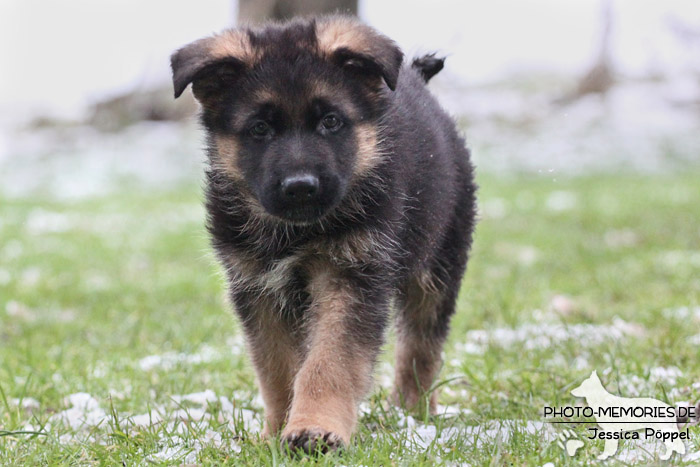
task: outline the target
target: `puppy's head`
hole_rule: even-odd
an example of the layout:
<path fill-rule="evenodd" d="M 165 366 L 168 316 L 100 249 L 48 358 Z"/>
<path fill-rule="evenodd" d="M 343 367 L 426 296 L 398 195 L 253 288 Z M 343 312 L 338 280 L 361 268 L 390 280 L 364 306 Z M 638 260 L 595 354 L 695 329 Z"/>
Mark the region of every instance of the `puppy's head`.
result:
<path fill-rule="evenodd" d="M 231 30 L 192 43 L 175 52 L 171 58 L 176 98 L 191 84 L 195 96 L 202 105 L 202 120 L 209 136 L 211 167 L 233 181 L 243 183 L 254 198 L 270 214 L 292 223 L 312 223 L 339 204 L 355 179 L 360 178 L 382 161 L 379 143 L 380 120 L 386 109 L 387 99 L 395 88 L 403 55 L 392 41 L 353 19 L 342 17 L 330 17 L 316 20 L 305 20 L 270 26 L 259 30 Z"/>

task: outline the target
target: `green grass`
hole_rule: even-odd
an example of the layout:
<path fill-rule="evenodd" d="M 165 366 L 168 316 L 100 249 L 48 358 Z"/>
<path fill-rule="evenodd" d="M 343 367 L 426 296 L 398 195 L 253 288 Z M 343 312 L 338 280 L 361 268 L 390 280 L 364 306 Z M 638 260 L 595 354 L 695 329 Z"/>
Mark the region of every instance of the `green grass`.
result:
<path fill-rule="evenodd" d="M 566 179 L 541 176 L 479 177 L 482 216 L 446 352 L 440 401 L 464 410 L 458 417 L 418 418 L 439 430 L 470 427 L 477 435 L 462 435 L 420 448 L 406 435 L 404 414 L 386 404 L 387 388 L 378 383 L 364 411 L 353 444 L 346 451 L 317 458 L 290 457 L 274 443 L 264 442 L 241 418 L 240 408 L 261 416 L 253 373 L 241 345 L 239 328 L 225 302 L 223 281 L 207 244 L 198 187 L 193 186 L 167 192 L 134 191 L 94 200 L 59 202 L 46 199 L 0 199 L 0 465 L 137 464 L 195 462 L 203 464 L 300 464 L 392 465 L 448 463 L 537 465 L 593 462 L 603 443 L 588 441 L 573 460 L 545 436 L 512 430 L 508 439 L 493 439 L 480 431 L 500 420 L 541 420 L 544 406 L 576 404 L 569 391 L 596 368 L 608 390 L 625 396 L 631 384 L 640 387 L 640 394 L 670 402 L 697 401 L 700 389 L 692 387 L 700 373 L 699 349 L 687 339 L 700 333 L 700 316 L 692 317 L 692 308 L 700 305 L 700 172 L 677 175 L 612 175 Z M 580 339 L 561 340 L 543 348 L 523 340 L 506 345 L 490 343 L 482 356 L 463 351 L 468 330 L 550 325 L 591 324 L 607 329 L 617 317 L 632 325 L 630 336 L 593 343 Z M 47 426 L 51 416 L 67 408 L 63 398 L 78 392 L 90 393 L 109 416 L 100 426 L 76 433 L 56 420 Z M 174 401 L 172 397 L 207 390 L 234 402 L 235 422 L 219 400 L 203 405 Z M 166 422 L 129 428 L 129 417 L 154 411 L 165 406 Z M 190 419 L 167 424 L 173 410 L 184 409 L 194 414 L 203 407 L 210 416 L 200 423 Z M 653 368 L 676 367 L 682 371 L 675 384 L 654 377 Z M 165 355 L 171 365 L 142 370 L 140 360 L 150 355 Z M 169 461 L 150 457 L 170 444 L 185 448 Z M 11 400 L 36 398 L 39 408 L 20 408 Z M 690 452 L 700 449 L 699 433 L 691 428 Z M 207 442 L 207 432 L 220 434 L 222 441 Z M 385 362 L 378 369 L 380 382 L 387 378 Z M 691 307 L 691 314 L 684 317 L 681 307 Z M 204 445 L 187 459 L 188 451 Z M 556 434 L 561 425 L 546 428 Z"/>

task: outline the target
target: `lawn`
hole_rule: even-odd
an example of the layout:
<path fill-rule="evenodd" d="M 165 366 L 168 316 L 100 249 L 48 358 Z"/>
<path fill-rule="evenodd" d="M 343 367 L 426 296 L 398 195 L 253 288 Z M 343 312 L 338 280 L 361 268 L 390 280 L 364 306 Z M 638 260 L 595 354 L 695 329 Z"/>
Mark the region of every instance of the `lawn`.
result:
<path fill-rule="evenodd" d="M 608 391 L 619 395 L 653 397 L 674 404 L 700 400 L 700 171 L 679 174 L 564 177 L 554 175 L 479 176 L 481 217 L 441 373 L 440 417 L 411 416 L 386 404 L 391 382 L 391 337 L 376 373 L 376 387 L 363 406 L 359 429 L 349 449 L 318 458 L 290 457 L 275 443 L 258 437 L 262 408 L 238 326 L 226 303 L 222 276 L 207 243 L 200 190 L 196 184 L 156 192 L 134 187 L 114 195 L 74 201 L 57 201 L 39 196 L 0 200 L 0 465 L 279 464 L 309 463 L 359 465 L 507 464 L 526 465 L 594 463 L 604 443 L 586 440 L 586 426 L 543 423 L 543 406 L 582 404 L 568 392 L 596 369 Z M 556 442 L 567 427 L 586 443 L 572 459 Z M 645 452 L 623 441 L 618 462 L 644 462 Z M 700 448 L 700 431 L 691 426 L 687 463 Z"/>

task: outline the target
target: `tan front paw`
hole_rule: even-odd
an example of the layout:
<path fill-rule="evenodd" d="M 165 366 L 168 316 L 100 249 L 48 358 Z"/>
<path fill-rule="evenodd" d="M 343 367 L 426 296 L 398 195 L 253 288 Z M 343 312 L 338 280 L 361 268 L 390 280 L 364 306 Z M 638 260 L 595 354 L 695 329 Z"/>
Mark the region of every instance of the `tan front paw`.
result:
<path fill-rule="evenodd" d="M 349 440 L 334 432 L 318 427 L 295 428 L 291 427 L 287 427 L 282 434 L 282 448 L 288 446 L 291 451 L 302 451 L 308 453 L 314 453 L 318 452 L 323 453 L 335 450 L 348 444 Z"/>

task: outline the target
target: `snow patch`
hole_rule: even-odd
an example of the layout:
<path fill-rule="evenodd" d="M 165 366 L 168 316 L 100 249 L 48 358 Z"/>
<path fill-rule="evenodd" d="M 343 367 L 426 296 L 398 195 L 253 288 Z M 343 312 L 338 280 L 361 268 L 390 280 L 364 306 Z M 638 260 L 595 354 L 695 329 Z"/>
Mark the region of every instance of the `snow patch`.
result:
<path fill-rule="evenodd" d="M 626 397 L 644 397 L 649 395 L 649 393 L 654 392 L 656 387 L 661 384 L 669 388 L 676 386 L 677 380 L 683 376 L 683 372 L 675 366 L 669 367 L 654 367 L 650 369 L 648 377 L 644 378 L 634 374 L 628 375 L 621 375 L 618 381 L 618 386 L 620 393 Z M 608 368 L 602 372 L 608 375 L 612 370 Z M 671 399 L 675 392 L 668 392 L 667 394 Z"/>
<path fill-rule="evenodd" d="M 691 307 L 687 306 L 681 306 L 683 307 L 670 308 L 664 309 L 662 314 L 665 319 L 672 319 L 681 321 L 685 321 L 689 319 L 696 321 L 700 321 L 700 306 Z"/>
<path fill-rule="evenodd" d="M 700 268 L 700 252 L 693 250 L 671 250 L 659 254 L 658 261 L 661 265 L 671 269 L 681 266 L 685 266 L 693 268 Z"/>
<path fill-rule="evenodd" d="M 99 196 L 124 190 L 124 180 L 134 181 L 144 186 L 166 188 L 186 181 L 190 183 L 199 179 L 201 171 L 201 158 L 192 155 L 200 154 L 201 137 L 196 125 L 165 122 L 141 122 L 116 133 L 104 133 L 88 126 L 69 128 L 46 128 L 12 132 L 4 156 L 0 153 L 0 191 L 6 195 L 20 197 L 39 193 L 62 199 L 76 199 Z M 38 232 L 67 230 L 72 227 L 64 218 L 47 213 L 40 213 L 32 225 Z"/>
<path fill-rule="evenodd" d="M 10 273 L 7 269 L 1 268 L 0 269 L 0 286 L 4 286 L 9 284 L 12 278 L 11 274 Z"/>
<path fill-rule="evenodd" d="M 484 201 L 479 205 L 480 211 L 480 217 L 490 219 L 500 219 L 506 216 L 508 212 L 508 202 L 501 198 L 492 198 Z"/>
<path fill-rule="evenodd" d="M 188 402 L 205 406 L 210 403 L 214 403 L 219 400 L 213 390 L 208 389 L 202 392 L 193 393 L 185 395 L 176 395 L 171 397 L 173 401 L 179 404 L 183 402 Z"/>
<path fill-rule="evenodd" d="M 573 299 L 565 295 L 559 294 L 554 295 L 550 301 L 548 308 L 551 312 L 564 317 L 569 316 L 575 311 L 576 305 Z"/>
<path fill-rule="evenodd" d="M 619 230 L 610 230 L 604 233 L 604 241 L 607 246 L 612 249 L 617 249 L 634 246 L 639 242 L 639 238 L 636 232 L 629 229 L 623 229 Z"/>
<path fill-rule="evenodd" d="M 26 220 L 25 227 L 28 233 L 32 235 L 37 235 L 47 233 L 59 233 L 67 231 L 73 227 L 74 223 L 70 220 L 68 216 L 62 213 L 47 211 L 41 208 L 37 208 L 30 211 Z"/>
<path fill-rule="evenodd" d="M 578 202 L 577 196 L 574 193 L 566 191 L 554 191 L 547 197 L 545 204 L 548 210 L 555 212 L 560 212 L 572 210 L 577 206 Z"/>
<path fill-rule="evenodd" d="M 617 462 L 627 464 L 657 465 L 653 461 L 657 460 L 660 455 L 664 453 L 666 448 L 662 442 L 653 438 L 648 438 L 641 436 L 639 440 L 625 440 L 620 444 L 620 448 L 612 459 Z M 700 452 L 688 452 L 683 456 L 676 455 L 672 458 L 676 462 L 680 461 L 689 462 L 700 458 Z M 685 448 L 691 448 L 693 444 L 687 443 Z"/>
<path fill-rule="evenodd" d="M 196 464 L 198 455 L 201 450 L 208 446 L 216 448 L 224 449 L 229 452 L 239 453 L 242 450 L 235 440 L 224 440 L 219 432 L 209 429 L 207 429 L 203 435 L 193 440 L 187 440 L 179 436 L 165 437 L 160 438 L 159 443 L 161 450 L 148 456 L 147 459 L 151 462 L 166 462 L 179 461 L 183 464 Z"/>
<path fill-rule="evenodd" d="M 621 82 L 614 86 L 605 98 L 587 96 L 563 106 L 553 103 L 555 96 L 551 91 L 520 91 L 501 86 L 478 88 L 464 88 L 453 85 L 440 90 L 441 100 L 452 112 L 464 118 L 476 165 L 482 169 L 498 172 L 528 171 L 551 175 L 553 182 L 563 175 L 591 172 L 629 170 L 655 172 L 692 165 L 700 148 L 700 143 L 696 136 L 700 128 L 700 121 L 693 105 L 679 105 L 669 94 L 678 84 L 671 81 Z M 555 211 L 571 209 L 578 201 L 567 194 L 548 199 L 547 207 Z M 698 89 L 696 85 L 691 96 L 686 96 L 689 103 L 698 99 Z"/>
<path fill-rule="evenodd" d="M 460 407 L 452 405 L 442 405 L 438 404 L 436 408 L 436 414 L 445 418 L 449 418 L 456 417 L 463 415 L 468 415 L 472 413 L 472 411 L 468 409 L 464 409 Z"/>
<path fill-rule="evenodd" d="M 538 421 L 508 420 L 495 420 L 482 425 L 459 427 L 452 426 L 441 429 L 431 424 L 426 425 L 417 423 L 409 424 L 399 432 L 405 439 L 406 447 L 419 451 L 425 450 L 434 443 L 450 449 L 458 439 L 462 442 L 467 439 L 478 448 L 482 447 L 495 442 L 507 443 L 515 432 L 539 437 L 547 442 L 553 441 L 556 437 L 556 433 L 549 424 Z"/>
<path fill-rule="evenodd" d="M 525 324 L 517 328 L 499 328 L 484 330 L 472 330 L 467 333 L 466 342 L 456 344 L 456 350 L 472 354 L 484 354 L 490 345 L 495 345 L 505 348 L 522 345 L 527 350 L 544 349 L 572 340 L 586 346 L 593 346 L 609 340 L 621 339 L 628 336 L 641 336 L 645 334 L 645 330 L 641 325 L 626 322 L 620 318 L 614 318 L 612 325 L 577 324 L 565 325 L 567 324 L 549 323 Z"/>
<path fill-rule="evenodd" d="M 9 405 L 16 407 L 19 407 L 25 410 L 32 411 L 38 409 L 40 406 L 39 402 L 35 399 L 30 397 L 23 398 L 9 398 Z"/>
<path fill-rule="evenodd" d="M 139 360 L 138 365 L 142 371 L 150 371 L 156 369 L 170 370 L 180 364 L 187 364 L 194 365 L 216 361 L 224 357 L 222 353 L 210 346 L 204 344 L 197 352 L 193 354 L 170 352 L 160 355 L 150 355 Z"/>
<path fill-rule="evenodd" d="M 236 431 L 236 425 L 249 432 L 259 432 L 263 426 L 257 411 L 235 407 L 234 403 L 225 397 L 216 395 L 214 391 L 208 390 L 182 395 L 172 395 L 170 404 L 164 405 L 157 404 L 149 412 L 131 416 L 120 414 L 120 418 L 124 417 L 123 427 L 130 430 L 165 424 L 164 433 L 174 433 L 174 436 L 161 439 L 161 450 L 151 456 L 155 459 L 195 459 L 199 451 L 206 446 L 211 445 L 239 452 L 240 448 L 233 440 L 224 440 L 221 433 L 210 429 L 208 425 L 214 416 L 209 411 L 210 404 L 219 404 L 218 418 L 214 421 L 224 433 Z M 47 432 L 55 432 L 59 424 L 70 431 L 62 430 L 57 439 L 62 444 L 72 444 L 78 442 L 104 442 L 99 439 L 100 434 L 112 430 L 108 423 L 109 416 L 101 407 L 97 399 L 86 393 L 76 393 L 66 397 L 64 401 L 68 408 L 52 416 L 43 429 Z M 38 406 L 38 402 L 32 399 L 24 398 L 23 406 Z M 37 430 L 29 424 L 23 428 L 32 432 Z M 183 408 L 182 403 L 192 404 L 196 407 Z M 199 438 L 192 440 L 192 433 L 200 433 Z"/>
<path fill-rule="evenodd" d="M 100 406 L 98 401 L 88 393 L 80 393 L 68 395 L 63 402 L 71 407 L 52 416 L 48 421 L 52 423 L 58 423 L 68 425 L 73 431 L 99 426 L 106 422 L 107 418 L 107 414 Z"/>
<path fill-rule="evenodd" d="M 35 321 L 36 317 L 35 313 L 27 306 L 15 300 L 11 300 L 6 303 L 5 307 L 5 311 L 8 317 L 16 318 L 21 319 L 25 321 Z"/>

